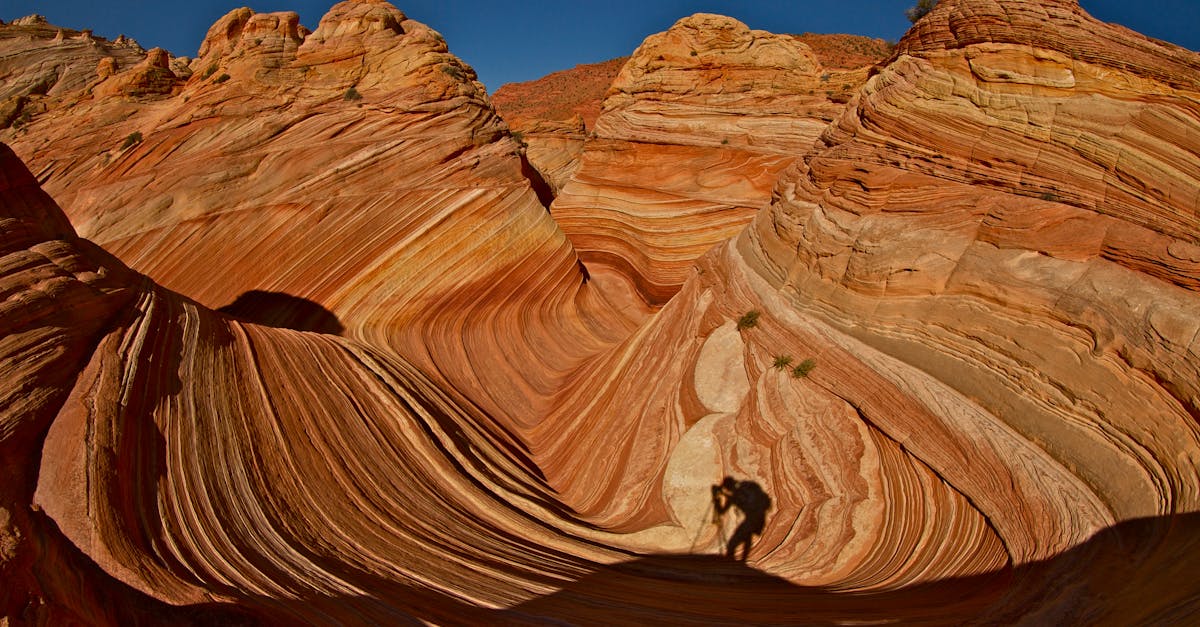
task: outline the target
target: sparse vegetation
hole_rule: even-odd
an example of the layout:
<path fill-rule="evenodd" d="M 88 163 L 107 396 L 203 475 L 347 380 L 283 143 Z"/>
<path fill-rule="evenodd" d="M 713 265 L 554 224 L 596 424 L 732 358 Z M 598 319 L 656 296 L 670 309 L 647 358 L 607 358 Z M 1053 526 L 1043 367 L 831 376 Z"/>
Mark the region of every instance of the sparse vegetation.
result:
<path fill-rule="evenodd" d="M 511 131 L 511 135 L 514 140 L 518 142 L 522 147 L 527 147 L 527 143 L 525 140 L 523 132 L 519 131 Z"/>
<path fill-rule="evenodd" d="M 120 149 L 123 150 L 140 143 L 143 141 L 143 137 L 140 131 L 134 131 L 126 137 Z"/>
<path fill-rule="evenodd" d="M 736 326 L 738 330 L 744 330 L 752 328 L 756 326 L 761 313 L 756 310 L 751 310 L 742 315 L 737 321 Z"/>
<path fill-rule="evenodd" d="M 727 138 L 723 138 L 721 142 L 722 145 L 728 145 L 729 143 L 729 139 Z"/>
<path fill-rule="evenodd" d="M 788 368 L 791 364 L 793 360 L 792 356 L 778 355 L 774 357 L 773 367 L 778 370 L 783 370 Z"/>
<path fill-rule="evenodd" d="M 344 95 L 343 99 L 346 101 L 356 101 L 362 99 L 362 95 L 357 91 L 355 87 L 351 86 L 347 90 Z"/>
<path fill-rule="evenodd" d="M 698 56 L 698 55 L 697 51 L 693 50 L 690 51 L 690 56 L 694 56 L 692 57 Z"/>
<path fill-rule="evenodd" d="M 1054 202 L 1060 202 L 1060 197 L 1053 193 L 1048 192 L 1041 194 L 1040 198 L 1045 201 Z"/>
<path fill-rule="evenodd" d="M 906 9 L 905 14 L 909 21 L 914 24 L 931 11 L 936 5 L 938 0 L 918 0 L 915 6 Z"/>
<path fill-rule="evenodd" d="M 20 129 L 31 121 L 32 117 L 28 110 L 23 110 L 13 121 L 11 125 L 12 129 Z"/>
<path fill-rule="evenodd" d="M 202 78 L 207 79 L 215 73 L 217 69 L 217 65 L 210 65 L 204 72 Z"/>
<path fill-rule="evenodd" d="M 457 80 L 462 80 L 463 76 L 462 70 L 456 66 L 448 64 L 441 66 L 441 71 L 445 74 Z"/>
<path fill-rule="evenodd" d="M 807 377 L 812 370 L 816 368 L 816 361 L 810 358 L 803 361 L 792 370 L 792 376 L 795 378 L 800 378 Z"/>
<path fill-rule="evenodd" d="M 214 84 L 220 84 L 227 81 L 231 78 L 229 74 L 223 73 L 214 80 Z"/>

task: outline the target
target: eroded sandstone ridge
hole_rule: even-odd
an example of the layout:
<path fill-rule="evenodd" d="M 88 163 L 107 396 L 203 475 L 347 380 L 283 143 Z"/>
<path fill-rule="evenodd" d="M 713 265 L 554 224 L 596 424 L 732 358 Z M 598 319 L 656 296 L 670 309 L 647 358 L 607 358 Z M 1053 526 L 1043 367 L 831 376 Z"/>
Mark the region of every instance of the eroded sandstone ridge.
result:
<path fill-rule="evenodd" d="M 552 212 L 594 275 L 614 273 L 633 282 L 632 286 L 650 305 L 661 305 L 679 289 L 697 258 L 714 244 L 736 234 L 766 202 L 779 172 L 807 149 L 846 101 L 828 87 L 836 84 L 841 95 L 865 81 L 867 70 L 825 71 L 809 48 L 791 37 L 752 30 L 732 18 L 701 13 L 678 21 L 670 30 L 647 38 L 615 78 L 595 127 L 595 138 L 585 143 L 579 166 L 553 203 Z"/>
<path fill-rule="evenodd" d="M 579 65 L 571 69 L 553 73 L 535 81 L 501 86 L 492 97 L 496 109 L 525 146 L 528 159 L 556 195 L 577 169 L 585 140 L 594 129 L 606 92 L 629 57 L 621 57 L 598 63 Z"/>
<path fill-rule="evenodd" d="M 875 622 L 1165 623 L 1195 621 L 1200 550 L 1200 223 L 1200 56 L 1095 21 L 1070 1 L 943 0 L 843 104 L 814 94 L 823 72 L 807 48 L 715 16 L 695 16 L 645 43 L 626 67 L 599 120 L 597 145 L 687 155 L 669 171 L 598 154 L 583 163 L 549 214 L 514 142 L 470 72 L 432 31 L 381 0 L 338 3 L 311 33 L 291 15 L 233 11 L 213 26 L 198 58 L 185 63 L 153 50 L 124 62 L 68 54 L 96 70 L 75 89 L 21 94 L 38 108 L 0 145 L 0 375 L 0 580 L 0 608 L 9 624 L 469 623 L 700 624 Z M 708 488 L 726 474 L 758 482 L 773 502 L 747 563 L 715 557 L 737 517 L 712 524 Z M 658 211 L 650 200 L 672 195 L 695 211 Z M 764 198 L 762 210 L 730 200 L 739 189 Z M 651 219 L 685 243 L 654 240 Z M 776 175 L 747 176 L 749 162 L 772 165 Z M 734 206 L 740 230 L 719 217 Z"/>

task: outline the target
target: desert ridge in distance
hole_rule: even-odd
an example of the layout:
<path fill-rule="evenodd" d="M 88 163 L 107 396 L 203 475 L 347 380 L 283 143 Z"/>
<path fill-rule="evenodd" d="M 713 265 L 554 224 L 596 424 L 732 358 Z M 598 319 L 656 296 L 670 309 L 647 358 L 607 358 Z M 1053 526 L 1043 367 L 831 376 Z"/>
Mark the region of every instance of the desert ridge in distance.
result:
<path fill-rule="evenodd" d="M 560 119 L 535 109 L 507 121 L 444 37 L 384 1 L 339 2 L 310 30 L 293 14 L 233 10 L 212 26 L 195 60 L 25 19 L 0 26 L 0 282 L 6 295 L 0 322 L 0 451 L 6 479 L 0 483 L 0 605 L 9 624 L 328 623 L 808 624 L 859 620 L 946 624 L 1034 621 L 1123 623 L 1186 622 L 1195 616 L 1200 383 L 1199 54 L 1094 20 L 1072 0 L 942 0 L 886 56 L 856 67 L 794 37 L 752 30 L 731 18 L 697 13 L 648 38 L 616 69 L 598 101 L 593 88 Z M 713 524 L 711 487 L 728 474 L 765 493 L 758 515 L 744 502 Z M 761 514 L 745 561 L 723 557 L 724 543 Z"/>

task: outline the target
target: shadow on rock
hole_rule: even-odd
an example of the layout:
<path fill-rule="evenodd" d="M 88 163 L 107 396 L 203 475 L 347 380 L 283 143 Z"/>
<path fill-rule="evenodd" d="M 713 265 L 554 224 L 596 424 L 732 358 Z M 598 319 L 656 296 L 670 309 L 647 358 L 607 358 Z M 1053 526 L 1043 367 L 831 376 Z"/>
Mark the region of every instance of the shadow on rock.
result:
<path fill-rule="evenodd" d="M 283 293 L 258 290 L 252 290 L 244 293 L 231 303 L 220 307 L 218 311 L 245 321 L 267 326 L 336 335 L 345 330 L 336 315 L 313 301 Z"/>
<path fill-rule="evenodd" d="M 596 568 L 552 593 L 506 609 L 483 608 L 449 594 L 386 579 L 312 555 L 340 577 L 365 592 L 363 596 L 300 595 L 296 600 L 243 596 L 229 589 L 230 602 L 173 607 L 109 577 L 67 541 L 49 542 L 34 567 L 41 594 L 59 601 L 50 605 L 20 602 L 14 615 L 33 624 L 72 622 L 89 624 L 158 625 L 409 624 L 470 625 L 836 625 L 852 624 L 968 625 L 1024 623 L 1039 624 L 1193 624 L 1200 605 L 1200 513 L 1128 521 L 1105 530 L 1079 546 L 1048 560 L 975 576 L 934 581 L 888 590 L 855 591 L 797 585 L 740 561 L 709 555 L 654 555 Z M 42 528 L 58 537 L 53 522 L 44 518 Z"/>
<path fill-rule="evenodd" d="M 1050 559 L 973 576 L 932 581 L 888 590 L 859 591 L 797 585 L 741 562 L 718 556 L 649 556 L 599 569 L 549 595 L 531 600 L 505 611 L 501 620 L 514 623 L 592 625 L 666 624 L 678 625 L 761 624 L 782 625 L 830 625 L 850 622 L 934 625 L 1004 624 L 1023 621 L 1045 624 L 1179 624 L 1193 622 L 1200 609 L 1200 513 L 1131 520 L 1103 530 L 1084 543 Z"/>

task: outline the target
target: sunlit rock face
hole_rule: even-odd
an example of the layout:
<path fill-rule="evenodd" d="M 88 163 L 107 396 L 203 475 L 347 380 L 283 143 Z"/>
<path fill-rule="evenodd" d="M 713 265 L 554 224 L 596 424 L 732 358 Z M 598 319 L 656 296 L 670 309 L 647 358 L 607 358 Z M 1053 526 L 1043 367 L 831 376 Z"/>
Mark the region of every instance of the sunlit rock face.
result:
<path fill-rule="evenodd" d="M 92 36 L 90 31 L 77 31 L 49 25 L 42 16 L 35 15 L 18 19 L 8 25 L 0 25 L 0 129 L 18 131 L 47 110 L 47 102 L 69 95 L 76 95 L 89 84 L 94 83 L 98 71 L 110 74 L 120 68 L 129 69 L 140 62 L 146 55 L 136 42 L 122 38 L 112 41 Z"/>
<path fill-rule="evenodd" d="M 536 80 L 503 85 L 494 93 L 492 100 L 498 113 L 525 145 L 527 158 L 556 196 L 578 167 L 586 137 L 594 128 L 609 87 L 629 57 L 620 57 L 603 62 L 578 65 L 571 69 L 555 72 Z"/>
<path fill-rule="evenodd" d="M 155 280 L 210 307 L 224 306 L 248 290 L 278 291 L 317 301 L 355 329 L 382 307 L 388 309 L 386 323 L 398 322 L 397 301 L 424 310 L 417 302 L 481 279 L 471 274 L 481 266 L 472 263 L 459 274 L 430 273 L 419 258 L 470 255 L 481 246 L 497 252 L 490 269 L 526 258 L 539 247 L 568 269 L 575 264 L 566 243 L 527 184 L 515 144 L 491 109 L 473 72 L 448 52 L 440 35 L 382 1 L 337 4 L 311 34 L 290 13 L 262 14 L 239 8 L 219 20 L 207 34 L 188 80 L 173 93 L 138 99 L 111 97 L 104 86 L 124 82 L 137 68 L 99 78 L 90 98 L 48 110 L 8 140 L 65 208 L 79 232 Z M 522 242 L 496 242 L 496 232 L 514 221 L 524 225 Z M 444 216 L 461 212 L 475 215 L 473 226 L 450 232 Z M 152 52 L 139 66 L 162 67 Z"/>
<path fill-rule="evenodd" d="M 596 307 L 596 318 L 582 324 L 573 310 L 584 277 L 572 247 L 548 215 L 518 150 L 471 70 L 449 52 L 441 36 L 385 2 L 351 2 L 335 5 L 311 34 L 292 13 L 257 14 L 245 8 L 232 11 L 211 27 L 187 78 L 171 93 L 135 98 L 97 94 L 107 83 L 124 83 L 133 70 L 98 77 L 92 93 L 50 108 L 8 139 L 66 210 L 78 231 L 161 285 L 213 309 L 229 305 L 247 291 L 273 292 L 311 300 L 337 317 L 347 336 L 374 338 L 420 360 L 459 364 L 444 371 L 452 378 L 482 379 L 489 392 L 477 401 L 500 413 L 532 420 L 528 389 L 549 390 L 552 380 L 612 337 L 626 333 L 633 318 L 610 307 Z M 532 333 L 517 362 L 547 362 L 525 374 L 515 373 L 493 339 L 495 318 L 526 316 L 546 300 L 545 322 L 557 329 L 551 341 Z M 475 339 L 447 342 L 439 316 L 458 317 L 464 305 L 483 302 L 489 311 L 451 326 Z"/>
<path fill-rule="evenodd" d="M 943 2 L 902 40 L 895 55 L 821 137 L 819 146 L 781 176 L 773 202 L 725 253 L 756 294 L 742 306 L 763 308 L 763 316 L 796 317 L 827 340 L 804 343 L 820 364 L 808 381 L 821 381 L 867 424 L 927 466 L 985 517 L 1016 567 L 1078 547 L 1098 531 L 1129 520 L 1196 511 L 1200 359 L 1198 177 L 1200 170 L 1197 55 L 1091 19 L 1074 2 L 962 2 Z M 853 352 L 853 368 L 832 355 Z"/>
<path fill-rule="evenodd" d="M 662 112 L 629 101 L 612 127 L 673 138 L 661 150 L 696 150 L 685 164 L 734 152 L 788 159 L 765 206 L 740 233 L 686 266 L 672 297 L 650 314 L 624 268 L 579 258 L 524 173 L 519 151 L 474 81 L 434 33 L 383 2 L 342 2 L 310 34 L 290 15 L 234 11 L 216 24 L 189 70 L 149 52 L 130 67 L 106 67 L 89 85 L 172 72 L 171 89 L 53 98 L 0 149 L 0 378 L 0 577 L 5 621 L 44 624 L 518 623 L 654 624 L 890 622 L 921 623 L 1188 623 L 1198 610 L 1197 343 L 1197 56 L 1093 21 L 1073 4 L 942 0 L 828 124 L 803 143 L 790 133 L 706 146 L 674 125 L 637 125 Z M 726 475 L 757 483 L 771 501 L 746 563 L 715 557 L 740 524 L 736 511 L 714 521 L 709 490 Z M 728 21 L 711 17 L 710 40 L 726 41 Z M 702 109 L 703 95 L 677 92 L 688 108 Z"/>
<path fill-rule="evenodd" d="M 831 83 L 839 86 L 839 93 L 861 84 L 867 70 L 826 73 L 808 47 L 790 37 L 752 30 L 734 19 L 699 13 L 679 21 L 670 30 L 649 37 L 630 58 L 612 84 L 592 139 L 587 142 L 577 170 L 556 199 L 551 211 L 594 274 L 616 274 L 652 305 L 661 305 L 679 289 L 694 261 L 714 244 L 736 234 L 766 202 L 779 171 L 805 151 L 842 106 L 825 93 Z"/>

